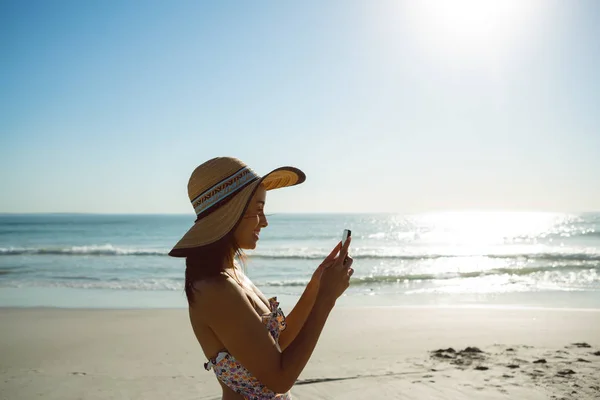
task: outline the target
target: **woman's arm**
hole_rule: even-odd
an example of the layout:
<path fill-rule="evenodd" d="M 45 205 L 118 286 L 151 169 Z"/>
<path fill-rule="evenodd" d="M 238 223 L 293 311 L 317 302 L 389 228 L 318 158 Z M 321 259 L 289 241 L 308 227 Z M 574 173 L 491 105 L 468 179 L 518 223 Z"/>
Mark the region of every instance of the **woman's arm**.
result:
<path fill-rule="evenodd" d="M 290 313 L 286 317 L 286 328 L 280 333 L 279 340 L 279 345 L 282 351 L 286 349 L 289 345 L 296 337 L 305 323 L 315 303 L 318 291 L 318 287 L 312 279 L 305 289 L 299 300 Z"/>
<path fill-rule="evenodd" d="M 303 293 L 296 305 L 286 318 L 286 329 L 281 332 L 279 339 L 279 345 L 283 351 L 296 337 L 305 323 L 314 305 L 319 289 L 321 277 L 325 268 L 329 267 L 335 259 L 335 256 L 341 248 L 341 241 L 334 249 L 330 255 L 317 267 Z"/>
<path fill-rule="evenodd" d="M 202 286 L 195 294 L 196 303 L 190 310 L 205 321 L 220 339 L 227 350 L 233 356 L 260 381 L 277 394 L 287 392 L 293 385 L 311 356 L 327 318 L 335 303 L 336 295 L 319 295 L 303 326 L 293 342 L 284 351 L 280 351 L 240 286 L 229 278 L 220 282 Z M 338 276 L 339 281 L 344 280 Z"/>
<path fill-rule="evenodd" d="M 284 351 L 280 350 L 272 337 L 265 328 L 263 323 L 240 286 L 230 278 L 202 286 L 195 294 L 196 303 L 191 309 L 191 313 L 197 313 L 198 318 L 204 320 L 220 340 L 229 353 L 234 357 L 260 381 L 274 392 L 287 392 L 293 385 L 307 363 L 315 347 L 330 312 L 335 304 L 336 299 L 347 289 L 352 271 L 352 258 L 345 265 L 342 261 L 348 254 L 349 239 L 343 247 L 339 258 L 334 256 L 339 249 L 339 244 L 324 262 L 328 267 L 324 269 L 320 279 L 319 288 L 311 309 L 295 338 Z"/>

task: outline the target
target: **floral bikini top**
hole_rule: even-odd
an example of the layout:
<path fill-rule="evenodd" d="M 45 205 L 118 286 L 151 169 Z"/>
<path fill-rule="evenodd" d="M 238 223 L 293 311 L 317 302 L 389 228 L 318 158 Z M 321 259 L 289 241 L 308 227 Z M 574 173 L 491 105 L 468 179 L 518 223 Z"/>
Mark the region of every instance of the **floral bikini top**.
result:
<path fill-rule="evenodd" d="M 221 351 L 215 357 L 204 364 L 206 370 L 213 369 L 215 374 L 218 379 L 234 391 L 249 400 L 265 400 L 269 399 L 292 400 L 290 392 L 283 394 L 277 394 L 270 390 L 256 378 L 230 354 L 226 351 Z M 270 313 L 261 316 L 263 322 L 273 338 L 278 344 L 280 332 L 284 330 L 286 326 L 285 317 L 282 311 L 279 307 L 276 296 L 269 299 Z"/>

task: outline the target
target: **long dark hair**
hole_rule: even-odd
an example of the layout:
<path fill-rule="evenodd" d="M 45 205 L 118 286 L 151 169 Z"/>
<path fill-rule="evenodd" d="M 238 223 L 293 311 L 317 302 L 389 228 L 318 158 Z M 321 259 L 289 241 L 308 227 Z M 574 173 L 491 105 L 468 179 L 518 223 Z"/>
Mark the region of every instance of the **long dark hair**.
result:
<path fill-rule="evenodd" d="M 185 283 L 184 287 L 189 305 L 194 302 L 194 283 L 202 279 L 219 278 L 227 265 L 233 267 L 236 258 L 243 263 L 245 259 L 245 255 L 235 240 L 234 235 L 235 228 L 222 238 L 215 242 L 205 246 L 192 250 L 186 258 Z"/>
<path fill-rule="evenodd" d="M 225 267 L 234 267 L 234 261 L 236 258 L 240 261 L 245 273 L 245 263 L 246 257 L 243 251 L 235 240 L 234 234 L 244 215 L 259 185 L 257 185 L 252 191 L 245 205 L 240 217 L 234 227 L 222 238 L 213 243 L 198 248 L 187 250 L 186 261 L 185 281 L 184 288 L 189 306 L 194 302 L 194 283 L 200 280 L 207 279 L 213 279 L 222 277 Z M 223 206 L 231 200 L 231 196 L 218 206 Z"/>

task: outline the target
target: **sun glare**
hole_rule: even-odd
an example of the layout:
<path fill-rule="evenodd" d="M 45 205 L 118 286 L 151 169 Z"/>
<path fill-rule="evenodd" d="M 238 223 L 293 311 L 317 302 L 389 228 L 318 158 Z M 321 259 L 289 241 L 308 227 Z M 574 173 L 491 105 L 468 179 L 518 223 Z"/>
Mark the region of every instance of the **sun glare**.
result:
<path fill-rule="evenodd" d="M 518 42 L 524 41 L 530 35 L 543 8 L 543 3 L 535 0 L 420 0 L 407 2 L 404 12 L 411 27 L 415 32 L 417 40 L 422 41 L 426 49 L 439 53 L 445 53 L 456 56 L 469 56 L 496 55 L 508 50 Z"/>
<path fill-rule="evenodd" d="M 571 217 L 561 214 L 534 212 L 444 212 L 420 215 L 415 221 L 423 230 L 421 240 L 431 245 L 438 244 L 446 246 L 452 246 L 454 253 L 468 255 L 484 254 L 497 251 L 496 246 L 506 244 L 518 245 L 525 242 L 530 244 L 545 233 L 554 232 L 557 226 L 566 221 Z"/>

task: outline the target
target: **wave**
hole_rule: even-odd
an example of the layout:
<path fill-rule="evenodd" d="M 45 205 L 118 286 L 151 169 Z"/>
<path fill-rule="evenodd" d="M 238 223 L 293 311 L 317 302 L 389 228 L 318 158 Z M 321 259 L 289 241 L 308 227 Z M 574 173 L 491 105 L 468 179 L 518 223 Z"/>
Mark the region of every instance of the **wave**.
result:
<path fill-rule="evenodd" d="M 563 261 L 600 262 L 600 253 L 592 252 L 552 252 L 478 253 L 403 253 L 397 252 L 391 253 L 389 248 L 385 249 L 370 248 L 372 249 L 358 249 L 351 254 L 355 260 L 405 260 L 410 261 L 443 259 L 474 258 L 511 259 L 557 262 Z M 86 255 L 99 256 L 165 256 L 169 253 L 167 249 L 146 248 L 129 248 L 114 246 L 110 244 L 102 245 L 75 246 L 65 247 L 38 247 L 20 248 L 14 247 L 0 248 L 0 256 L 41 255 L 82 256 Z M 249 259 L 282 260 L 322 260 L 327 256 L 327 252 L 314 249 L 288 249 L 279 251 L 249 253 Z"/>
<path fill-rule="evenodd" d="M 90 278 L 80 279 L 64 279 L 62 280 L 43 280 L 21 281 L 16 280 L 10 281 L 0 281 L 0 287 L 16 288 L 29 287 L 71 288 L 72 289 L 101 289 L 135 291 L 183 291 L 184 286 L 183 279 L 179 280 L 125 281 L 113 280 L 109 281 Z"/>
<path fill-rule="evenodd" d="M 498 268 L 484 271 L 460 272 L 449 272 L 436 274 L 428 273 L 403 273 L 384 275 L 352 276 L 350 285 L 361 287 L 372 285 L 386 285 L 435 282 L 455 284 L 451 281 L 460 281 L 469 279 L 490 278 L 502 277 L 506 280 L 517 282 L 544 282 L 565 283 L 570 287 L 574 285 L 579 286 L 600 285 L 600 267 L 593 268 L 581 266 L 563 265 L 559 267 Z M 113 277 L 109 279 L 78 274 L 69 275 L 61 274 L 50 278 L 38 278 L 23 280 L 0 280 L 0 287 L 27 287 L 31 286 L 50 287 L 60 287 L 86 289 L 138 290 L 145 291 L 183 290 L 183 277 L 177 278 L 141 278 L 137 279 Z M 264 280 L 255 279 L 254 283 L 259 287 L 304 287 L 308 282 L 307 278 L 274 280 L 268 278 Z"/>
<path fill-rule="evenodd" d="M 561 261 L 565 260 L 574 261 L 600 261 L 600 253 L 570 253 L 548 252 L 546 253 L 483 253 L 479 254 L 475 253 L 471 254 L 395 254 L 353 253 L 352 258 L 356 260 L 424 260 L 450 258 L 477 258 L 510 259 L 536 260 L 547 261 Z M 257 259 L 269 259 L 308 260 L 322 260 L 327 254 L 307 253 L 309 254 L 255 254 L 250 256 L 250 258 Z"/>
<path fill-rule="evenodd" d="M 503 275 L 518 277 L 536 276 L 541 274 L 552 273 L 561 274 L 582 273 L 586 275 L 585 280 L 595 279 L 600 283 L 600 268 L 593 268 L 581 266 L 563 266 L 561 267 L 544 267 L 518 268 L 499 268 L 482 271 L 463 272 L 436 274 L 415 274 L 377 275 L 351 278 L 351 285 L 383 284 L 430 281 L 440 281 L 457 279 L 476 278 Z M 276 287 L 285 286 L 305 286 L 309 280 L 285 280 L 283 281 L 275 281 L 255 282 L 259 286 L 272 286 Z"/>
<path fill-rule="evenodd" d="M 113 256 L 164 256 L 168 254 L 167 250 L 128 248 L 116 247 L 108 244 L 106 245 L 74 246 L 68 247 L 53 247 L 45 248 L 41 247 L 31 248 L 0 248 L 0 256 L 33 255 L 84 255 Z"/>

